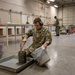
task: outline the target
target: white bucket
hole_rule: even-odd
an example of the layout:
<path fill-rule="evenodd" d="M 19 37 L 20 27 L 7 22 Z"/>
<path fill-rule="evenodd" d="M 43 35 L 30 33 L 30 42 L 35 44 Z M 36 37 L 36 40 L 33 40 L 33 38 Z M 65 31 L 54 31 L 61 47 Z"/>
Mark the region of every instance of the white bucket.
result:
<path fill-rule="evenodd" d="M 40 47 L 33 52 L 31 54 L 35 61 L 36 60 L 40 66 L 44 65 L 46 63 L 50 60 L 49 56 L 46 50 L 47 49 L 43 49 Z"/>

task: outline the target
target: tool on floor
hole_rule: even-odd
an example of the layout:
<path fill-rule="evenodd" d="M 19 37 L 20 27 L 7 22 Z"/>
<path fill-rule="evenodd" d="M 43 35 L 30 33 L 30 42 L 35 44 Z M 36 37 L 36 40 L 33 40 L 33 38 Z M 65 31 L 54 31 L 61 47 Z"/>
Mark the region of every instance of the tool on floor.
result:
<path fill-rule="evenodd" d="M 24 44 L 20 43 L 20 51 L 18 53 L 18 57 L 19 63 L 23 64 L 26 63 L 26 53 L 27 52 L 23 51 L 22 50 L 24 46 Z"/>

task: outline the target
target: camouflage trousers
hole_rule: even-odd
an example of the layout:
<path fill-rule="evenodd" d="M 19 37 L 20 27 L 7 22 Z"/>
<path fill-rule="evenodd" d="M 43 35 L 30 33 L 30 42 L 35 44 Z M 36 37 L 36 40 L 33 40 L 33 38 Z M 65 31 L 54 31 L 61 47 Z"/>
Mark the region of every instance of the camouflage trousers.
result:
<path fill-rule="evenodd" d="M 59 26 L 56 26 L 55 33 L 56 31 L 56 35 L 59 35 L 60 34 L 60 30 Z"/>
<path fill-rule="evenodd" d="M 33 46 L 33 44 L 31 45 L 26 49 L 23 50 L 26 52 L 26 55 L 29 55 L 39 47 Z"/>

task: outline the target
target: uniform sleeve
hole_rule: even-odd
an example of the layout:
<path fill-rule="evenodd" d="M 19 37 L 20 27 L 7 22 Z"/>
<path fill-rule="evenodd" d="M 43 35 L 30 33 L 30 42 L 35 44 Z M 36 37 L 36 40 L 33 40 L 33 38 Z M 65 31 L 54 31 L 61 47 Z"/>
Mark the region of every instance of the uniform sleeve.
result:
<path fill-rule="evenodd" d="M 29 37 L 33 35 L 33 29 L 30 29 L 26 34 L 25 32 L 24 39 L 28 39 Z"/>
<path fill-rule="evenodd" d="M 47 46 L 51 44 L 52 40 L 51 32 L 47 30 L 46 36 L 46 40 L 45 43 Z"/>

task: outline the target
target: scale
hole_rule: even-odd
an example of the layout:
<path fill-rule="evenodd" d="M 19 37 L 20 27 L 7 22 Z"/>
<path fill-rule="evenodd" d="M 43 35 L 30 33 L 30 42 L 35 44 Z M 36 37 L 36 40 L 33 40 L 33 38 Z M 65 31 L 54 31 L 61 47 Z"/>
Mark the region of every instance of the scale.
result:
<path fill-rule="evenodd" d="M 11 56 L 10 56 L 6 58 L 0 60 L 0 68 L 6 70 L 13 72 L 15 72 L 16 73 L 21 71 L 29 66 L 34 63 L 34 59 L 30 57 L 25 58 L 27 59 L 26 63 L 21 64 L 21 63 L 18 62 L 18 55 L 16 56 L 17 55 L 13 55 Z"/>
<path fill-rule="evenodd" d="M 18 72 L 19 72 L 24 69 L 28 67 L 29 66 L 34 63 L 34 59 L 31 57 L 26 57 L 28 56 L 24 55 L 24 51 L 22 51 L 22 49 L 24 46 L 23 44 L 23 47 L 20 43 L 20 52 L 19 50 L 18 55 L 13 55 L 0 60 L 0 68 L 6 70 L 17 73 Z M 25 59 L 25 60 L 24 61 L 24 59 Z"/>

